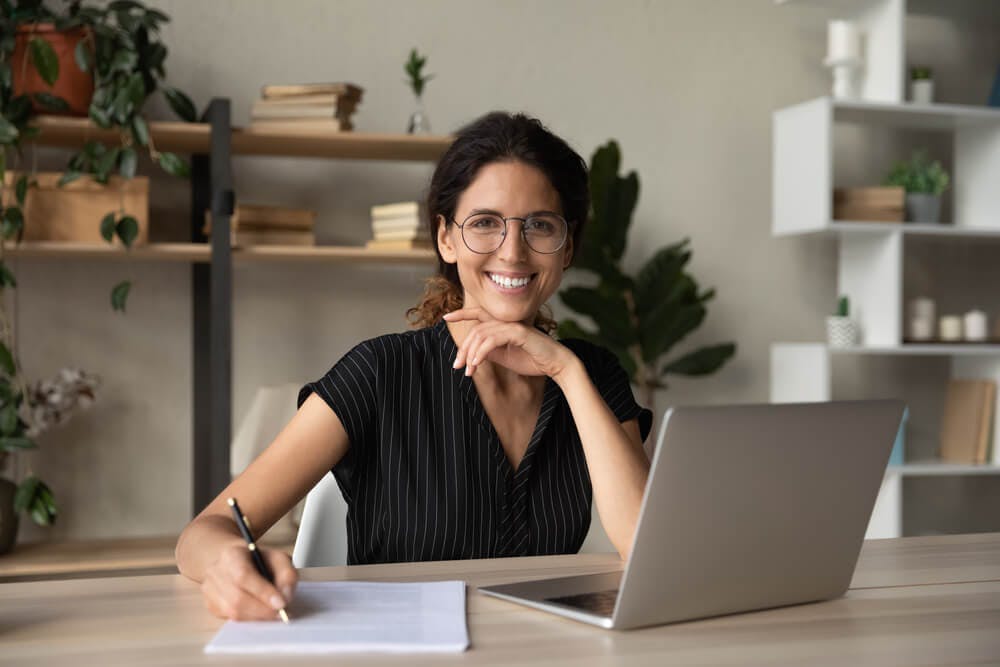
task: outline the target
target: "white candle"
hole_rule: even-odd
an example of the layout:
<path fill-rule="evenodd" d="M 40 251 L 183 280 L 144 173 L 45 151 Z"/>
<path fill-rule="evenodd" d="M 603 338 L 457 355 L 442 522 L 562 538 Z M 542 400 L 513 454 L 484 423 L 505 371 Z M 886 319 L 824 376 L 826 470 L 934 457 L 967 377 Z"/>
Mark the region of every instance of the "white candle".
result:
<path fill-rule="evenodd" d="M 968 311 L 964 316 L 964 331 L 965 339 L 971 341 L 984 341 L 987 337 L 987 318 L 984 312 L 976 310 Z"/>
<path fill-rule="evenodd" d="M 861 33 L 856 24 L 850 21 L 842 20 L 829 21 L 828 28 L 828 50 L 827 61 L 850 60 L 861 59 Z"/>
<path fill-rule="evenodd" d="M 951 315 L 945 315 L 940 318 L 939 325 L 939 339 L 949 341 L 956 341 L 962 339 L 962 320 L 959 316 Z"/>

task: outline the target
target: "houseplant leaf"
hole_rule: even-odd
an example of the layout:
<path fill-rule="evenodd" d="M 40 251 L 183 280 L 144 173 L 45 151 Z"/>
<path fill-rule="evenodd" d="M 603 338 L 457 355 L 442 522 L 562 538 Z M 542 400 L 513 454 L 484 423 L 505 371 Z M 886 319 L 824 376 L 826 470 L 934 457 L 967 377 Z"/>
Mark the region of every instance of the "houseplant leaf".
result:
<path fill-rule="evenodd" d="M 45 40 L 38 37 L 34 37 L 29 42 L 29 51 L 31 60 L 42 79 L 50 86 L 54 85 L 59 75 L 59 63 L 58 58 L 52 46 Z"/>
<path fill-rule="evenodd" d="M 723 344 L 703 347 L 664 365 L 660 371 L 660 375 L 675 374 L 690 376 L 698 376 L 707 375 L 715 372 L 727 361 L 734 356 L 736 348 L 734 343 Z"/>
<path fill-rule="evenodd" d="M 134 148 L 128 147 L 123 149 L 122 148 L 119 169 L 120 176 L 126 179 L 130 179 L 135 176 L 137 167 L 137 154 Z"/>
<path fill-rule="evenodd" d="M 12 404 L 8 404 L 0 409 L 0 435 L 5 436 L 12 436 L 17 429 L 19 423 L 17 407 Z"/>
<path fill-rule="evenodd" d="M 637 313 L 641 319 L 653 309 L 663 298 L 663 288 L 676 284 L 691 256 L 691 252 L 687 248 L 688 238 L 659 250 L 646 262 L 640 270 L 635 281 L 634 295 Z"/>
<path fill-rule="evenodd" d="M 100 231 L 101 235 L 107 242 L 111 243 L 113 240 L 116 227 L 115 222 L 115 215 L 112 211 L 104 216 L 100 224 Z"/>
<path fill-rule="evenodd" d="M 170 106 L 177 115 L 182 119 L 188 122 L 197 122 L 197 112 L 194 104 L 188 96 L 176 88 L 164 87 L 163 92 Z"/>
<path fill-rule="evenodd" d="M 4 209 L 2 219 L 2 234 L 5 239 L 9 239 L 14 238 L 23 227 L 23 213 L 21 209 L 12 206 Z"/>
<path fill-rule="evenodd" d="M 29 438 L 21 436 L 14 436 L 8 437 L 4 436 L 0 436 L 0 450 L 10 452 L 18 450 L 36 449 L 37 447 L 36 443 Z"/>
<path fill-rule="evenodd" d="M 560 292 L 560 298 L 570 309 L 588 316 L 596 323 L 603 339 L 625 349 L 637 341 L 637 335 L 631 324 L 628 306 L 621 292 L 611 289 L 580 287 L 570 287 Z"/>
<path fill-rule="evenodd" d="M 573 338 L 578 338 L 611 350 L 618 358 L 620 363 L 631 379 L 635 378 L 637 367 L 636 362 L 626 349 L 618 347 L 597 335 L 584 330 L 574 319 L 567 319 L 559 322 L 557 333 L 560 339 Z"/>
<path fill-rule="evenodd" d="M 166 172 L 174 176 L 187 178 L 189 174 L 189 169 L 188 164 L 174 153 L 164 152 L 159 153 L 159 164 Z"/>
<path fill-rule="evenodd" d="M 115 286 L 112 290 L 111 295 L 111 302 L 113 310 L 124 312 L 128 295 L 131 287 L 131 281 L 123 281 Z"/>
<path fill-rule="evenodd" d="M 130 248 L 137 237 L 139 233 L 139 228 L 138 221 L 132 216 L 124 216 L 118 223 L 116 227 L 116 232 L 119 237 L 127 248 Z"/>
<path fill-rule="evenodd" d="M 16 372 L 16 367 L 13 355 L 5 343 L 0 342 L 0 370 L 2 370 L 9 376 L 13 377 Z"/>
<path fill-rule="evenodd" d="M 0 261 L 0 287 L 16 287 L 17 285 L 16 279 L 13 273 L 7 268 L 6 264 Z"/>
<path fill-rule="evenodd" d="M 25 203 L 29 183 L 27 175 L 22 174 L 17 180 L 15 188 L 15 194 L 18 205 L 23 207 Z"/>
<path fill-rule="evenodd" d="M 47 92 L 33 93 L 33 98 L 48 111 L 59 112 L 63 112 L 69 110 L 69 104 L 62 98 Z"/>

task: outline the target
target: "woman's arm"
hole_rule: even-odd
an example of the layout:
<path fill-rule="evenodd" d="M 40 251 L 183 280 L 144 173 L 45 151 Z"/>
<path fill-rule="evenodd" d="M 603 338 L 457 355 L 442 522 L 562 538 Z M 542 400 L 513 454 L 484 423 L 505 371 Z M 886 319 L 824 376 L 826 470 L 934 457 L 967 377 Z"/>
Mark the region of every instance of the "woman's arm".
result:
<path fill-rule="evenodd" d="M 594 500 L 607 535 L 623 560 L 627 560 L 631 549 L 649 471 L 649 462 L 644 451 L 637 418 L 621 423 L 609 408 L 592 382 L 582 362 L 574 355 L 574 361 L 570 361 L 562 372 L 552 377 L 564 393 L 581 439 L 593 488 Z"/>
<path fill-rule="evenodd" d="M 282 588 L 281 594 L 285 601 L 290 598 L 296 581 L 295 571 L 285 553 L 262 549 L 275 575 L 276 586 L 271 586 L 253 569 L 245 543 L 232 519 L 226 499 L 236 496 L 245 515 L 250 518 L 253 534 L 260 536 L 307 494 L 310 489 L 344 456 L 349 446 L 348 435 L 336 414 L 317 394 L 312 394 L 271 444 L 196 517 L 192 520 L 180 535 L 175 552 L 178 568 L 182 574 L 201 583 L 209 607 L 217 614 L 231 618 L 274 618 L 272 598 Z"/>

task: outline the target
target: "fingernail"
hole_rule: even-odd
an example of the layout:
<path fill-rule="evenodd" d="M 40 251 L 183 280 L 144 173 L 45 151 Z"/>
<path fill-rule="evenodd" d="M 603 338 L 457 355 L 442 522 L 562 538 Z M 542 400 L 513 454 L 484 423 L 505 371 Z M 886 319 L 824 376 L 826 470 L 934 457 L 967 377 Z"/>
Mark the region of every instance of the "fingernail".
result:
<path fill-rule="evenodd" d="M 280 589 L 286 601 L 291 600 L 293 596 L 293 591 L 291 586 L 284 586 Z"/>
<path fill-rule="evenodd" d="M 276 610 L 282 609 L 285 605 L 285 601 L 278 595 L 275 595 L 270 598 L 270 603 L 272 607 Z"/>
<path fill-rule="evenodd" d="M 458 368 L 459 366 L 459 362 L 458 358 L 456 358 L 453 364 L 453 368 Z"/>
<path fill-rule="evenodd" d="M 467 376 L 471 375 L 472 366 L 470 365 L 471 366 L 466 366 L 465 371 L 465 375 Z"/>

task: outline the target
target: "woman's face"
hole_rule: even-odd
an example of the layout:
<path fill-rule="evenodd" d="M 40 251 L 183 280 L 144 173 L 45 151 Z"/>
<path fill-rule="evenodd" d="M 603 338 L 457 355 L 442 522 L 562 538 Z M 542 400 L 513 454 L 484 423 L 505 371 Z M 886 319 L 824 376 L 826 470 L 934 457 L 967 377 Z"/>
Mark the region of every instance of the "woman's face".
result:
<path fill-rule="evenodd" d="M 572 240 L 568 233 L 564 246 L 553 254 L 544 254 L 534 251 L 526 244 L 521 232 L 522 219 L 512 219 L 507 221 L 507 234 L 498 249 L 488 254 L 479 254 L 469 249 L 462 238 L 462 230 L 455 224 L 438 224 L 438 247 L 445 262 L 456 264 L 464 292 L 464 306 L 470 308 L 482 308 L 495 319 L 532 325 L 539 309 L 558 289 L 564 269 L 569 266 L 572 256 Z M 518 161 L 494 162 L 483 166 L 458 200 L 454 218 L 461 225 L 472 213 L 491 212 L 503 217 L 527 218 L 529 214 L 548 212 L 562 215 L 559 195 L 543 172 L 534 167 Z"/>

